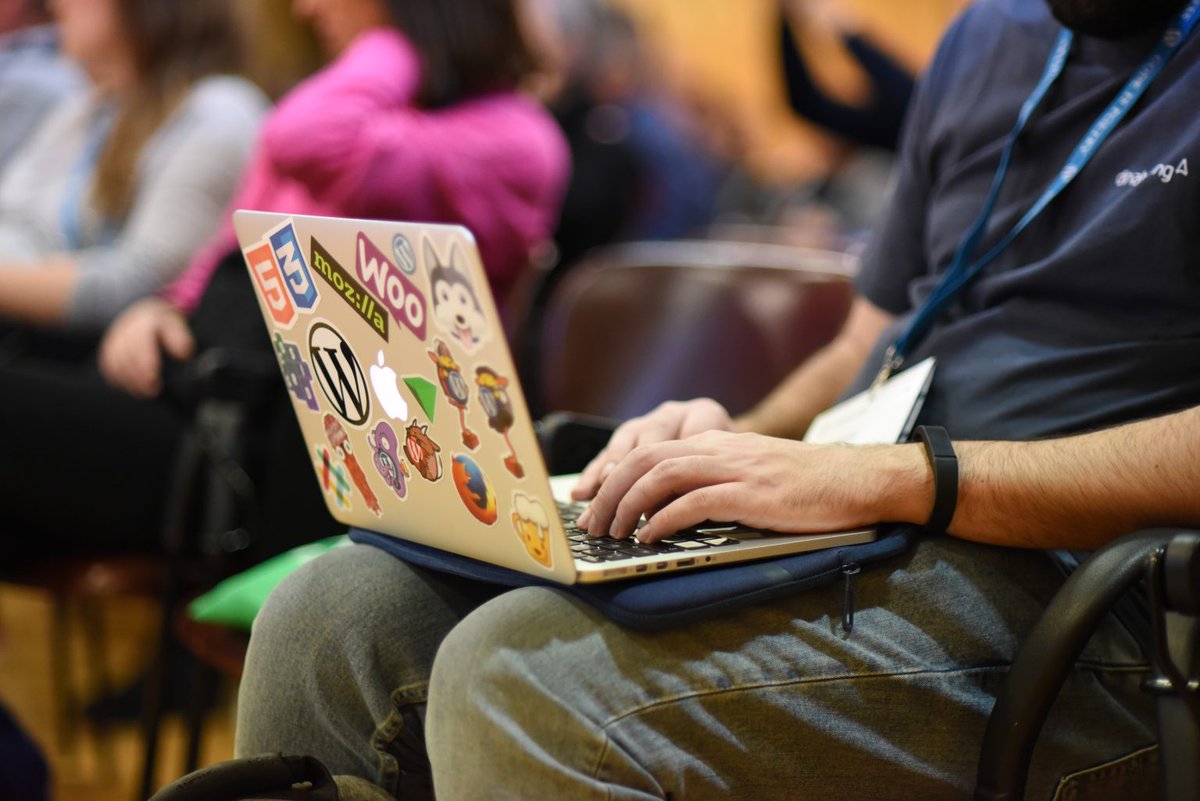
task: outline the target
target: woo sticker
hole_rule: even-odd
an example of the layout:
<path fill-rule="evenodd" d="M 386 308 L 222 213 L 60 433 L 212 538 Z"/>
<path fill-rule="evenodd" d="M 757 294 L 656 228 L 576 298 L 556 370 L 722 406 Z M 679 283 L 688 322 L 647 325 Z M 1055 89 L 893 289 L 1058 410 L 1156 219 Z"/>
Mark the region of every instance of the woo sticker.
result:
<path fill-rule="evenodd" d="M 297 308 L 306 311 L 313 311 L 319 300 L 319 296 L 300 247 L 292 221 L 290 219 L 267 235 L 278 265 Z"/>
<path fill-rule="evenodd" d="M 489 426 L 504 438 L 509 451 L 504 460 L 505 467 L 518 479 L 525 476 L 524 470 L 518 459 L 508 433 L 514 423 L 513 407 L 507 391 L 509 381 L 490 368 L 482 366 L 476 369 L 476 381 L 480 403 L 487 418 Z"/>
<path fill-rule="evenodd" d="M 294 395 L 297 401 L 304 404 L 312 411 L 319 411 L 319 406 L 313 385 L 313 377 L 311 369 L 304 361 L 298 346 L 283 339 L 282 335 L 275 331 L 275 348 L 287 389 Z"/>
<path fill-rule="evenodd" d="M 375 298 L 363 288 L 361 284 L 333 258 L 331 254 L 313 237 L 310 241 L 311 246 L 310 255 L 313 268 L 377 334 L 387 341 L 389 336 L 389 319 L 386 311 L 380 308 Z"/>
<path fill-rule="evenodd" d="M 443 468 L 439 453 L 441 449 L 428 435 L 428 426 L 419 426 L 415 418 L 406 430 L 405 453 L 407 459 L 422 477 L 431 482 L 439 480 L 443 474 Z"/>
<path fill-rule="evenodd" d="M 467 427 L 465 416 L 470 396 L 469 387 L 459 365 L 454 358 L 445 342 L 436 339 L 436 351 L 426 351 L 436 366 L 438 379 L 449 403 L 458 410 L 463 444 L 471 450 L 478 449 L 479 437 Z"/>
<path fill-rule="evenodd" d="M 529 556 L 544 567 L 549 568 L 553 565 L 550 544 L 550 518 L 542 504 L 536 499 L 519 492 L 513 494 L 513 511 L 511 515 L 511 521 L 515 532 L 522 542 Z"/>
<path fill-rule="evenodd" d="M 367 478 L 355 456 L 346 431 L 332 414 L 326 414 L 323 421 L 326 435 L 348 471 L 352 480 L 370 511 L 377 516 L 381 516 L 382 512 L 378 499 L 367 482 Z"/>
<path fill-rule="evenodd" d="M 486 525 L 493 525 L 498 517 L 495 495 L 490 483 L 477 463 L 467 455 L 457 453 L 453 458 L 452 474 L 454 483 L 463 502 L 467 509 L 477 520 Z"/>
<path fill-rule="evenodd" d="M 434 307 L 434 316 L 439 328 L 469 354 L 473 354 L 490 335 L 490 329 L 478 299 L 460 247 L 456 242 L 451 246 L 449 263 L 443 262 L 436 253 L 430 240 L 425 237 L 423 245 L 423 253 L 429 275 Z"/>
<path fill-rule="evenodd" d="M 426 338 L 426 300 L 415 284 L 387 259 L 383 252 L 370 241 L 365 234 L 360 232 L 357 239 L 356 256 L 356 271 L 360 280 L 386 306 L 392 317 L 408 327 L 419 340 L 424 342 Z"/>
<path fill-rule="evenodd" d="M 360 426 L 367 422 L 370 411 L 370 397 L 366 375 L 345 339 L 329 323 L 316 322 L 309 329 L 309 350 L 310 362 L 323 392 L 338 414 L 351 425 Z"/>
<path fill-rule="evenodd" d="M 323 446 L 316 446 L 316 452 L 317 456 L 316 465 L 319 481 L 324 492 L 332 498 L 338 509 L 350 510 L 351 486 L 345 475 L 345 470 L 343 466 L 335 462 L 330 451 Z"/>
<path fill-rule="evenodd" d="M 259 290 L 266 303 L 271 317 L 280 327 L 289 328 L 294 324 L 297 314 L 291 297 L 286 289 L 270 243 L 264 242 L 243 251 L 244 257 L 251 270 Z"/>
<path fill-rule="evenodd" d="M 368 436 L 368 444 L 373 451 L 373 461 L 376 469 L 387 485 L 392 488 L 399 499 L 403 500 L 407 493 L 406 479 L 410 476 L 407 468 L 401 460 L 398 454 L 399 441 L 394 430 L 388 422 L 382 420 Z"/>

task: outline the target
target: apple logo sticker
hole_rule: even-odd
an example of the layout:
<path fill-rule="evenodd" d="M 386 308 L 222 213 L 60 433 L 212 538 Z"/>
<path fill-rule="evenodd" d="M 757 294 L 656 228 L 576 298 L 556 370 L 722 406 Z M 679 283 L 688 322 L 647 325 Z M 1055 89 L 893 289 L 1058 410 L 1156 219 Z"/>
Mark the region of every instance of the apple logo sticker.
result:
<path fill-rule="evenodd" d="M 377 364 L 370 367 L 370 381 L 381 406 L 386 414 L 393 419 L 406 420 L 408 416 L 408 405 L 402 396 L 397 383 L 397 374 L 393 369 L 385 365 L 383 350 L 379 350 L 377 358 Z"/>

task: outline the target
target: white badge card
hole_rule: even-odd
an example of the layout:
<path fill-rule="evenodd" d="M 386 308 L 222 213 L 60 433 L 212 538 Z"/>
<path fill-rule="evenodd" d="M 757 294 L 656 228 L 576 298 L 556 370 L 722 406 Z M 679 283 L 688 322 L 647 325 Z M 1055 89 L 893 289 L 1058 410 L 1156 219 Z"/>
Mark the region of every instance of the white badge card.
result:
<path fill-rule="evenodd" d="M 810 426 L 804 438 L 805 442 L 816 444 L 892 444 L 908 440 L 930 385 L 935 367 L 935 359 L 931 357 L 889 378 L 882 386 L 871 388 L 842 402 L 817 416 Z"/>

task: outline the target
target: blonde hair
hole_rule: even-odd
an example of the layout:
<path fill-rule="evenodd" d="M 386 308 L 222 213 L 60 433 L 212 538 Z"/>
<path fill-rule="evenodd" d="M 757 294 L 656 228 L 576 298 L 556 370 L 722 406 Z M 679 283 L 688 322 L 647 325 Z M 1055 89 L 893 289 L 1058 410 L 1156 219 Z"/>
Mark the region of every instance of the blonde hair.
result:
<path fill-rule="evenodd" d="M 214 74 L 239 71 L 241 64 L 241 45 L 230 0 L 116 0 L 124 31 L 133 52 L 137 79 L 134 88 L 121 99 L 113 127 L 98 157 L 92 193 L 93 203 L 102 216 L 113 223 L 123 221 L 129 213 L 136 190 L 138 161 L 144 147 L 199 79 Z"/>

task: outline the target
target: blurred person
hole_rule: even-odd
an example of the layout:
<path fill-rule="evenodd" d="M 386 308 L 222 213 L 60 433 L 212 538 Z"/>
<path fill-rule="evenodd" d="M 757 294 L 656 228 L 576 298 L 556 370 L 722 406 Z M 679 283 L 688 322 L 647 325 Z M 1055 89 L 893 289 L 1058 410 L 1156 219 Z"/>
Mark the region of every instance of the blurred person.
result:
<path fill-rule="evenodd" d="M 550 235 L 568 169 L 567 152 L 554 122 L 541 105 L 515 88 L 533 65 L 508 0 L 456 0 L 447 9 L 417 0 L 296 0 L 295 12 L 312 23 L 333 62 L 288 93 L 267 119 L 231 207 L 306 214 L 463 223 L 475 233 L 494 290 L 502 294 L 528 262 L 530 248 Z M 98 352 L 100 375 L 90 363 L 72 371 L 47 370 L 28 362 L 0 368 L 0 390 L 12 399 L 0 406 L 0 428 L 16 430 L 0 457 L 0 494 L 8 503 L 10 524 L 0 531 L 26 531 L 19 544 L 27 553 L 79 549 L 154 551 L 171 461 L 190 409 L 184 378 L 192 354 L 217 346 L 256 351 L 274 359 L 228 214 L 217 232 L 198 250 L 186 271 L 160 294 L 132 305 L 107 329 Z M 304 519 L 332 526 L 309 468 L 302 441 L 292 415 L 275 415 L 253 434 L 266 456 L 249 470 L 260 481 L 256 555 L 269 555 L 292 545 Z M 64 479 L 77 493 L 71 505 L 56 502 Z M 74 454 L 67 462 L 49 456 L 65 449 Z M 282 380 L 274 397 L 287 403 Z"/>
<path fill-rule="evenodd" d="M 71 63 L 59 55 L 57 34 L 42 0 L 8 0 L 0 9 L 0 116 L 5 120 L 0 132 L 0 172 L 48 111 L 64 97 L 78 86 L 82 77 Z"/>
<path fill-rule="evenodd" d="M 239 44 L 230 7 L 223 1 L 184 3 L 167 0 L 54 0 L 51 10 L 58 24 L 62 51 L 81 67 L 90 85 L 61 103 L 13 157 L 0 182 L 0 326 L 68 331 L 79 336 L 85 353 L 93 336 L 131 302 L 158 289 L 181 271 L 191 253 L 211 234 L 236 185 L 266 106 L 265 97 L 248 81 L 230 75 L 239 65 Z"/>

